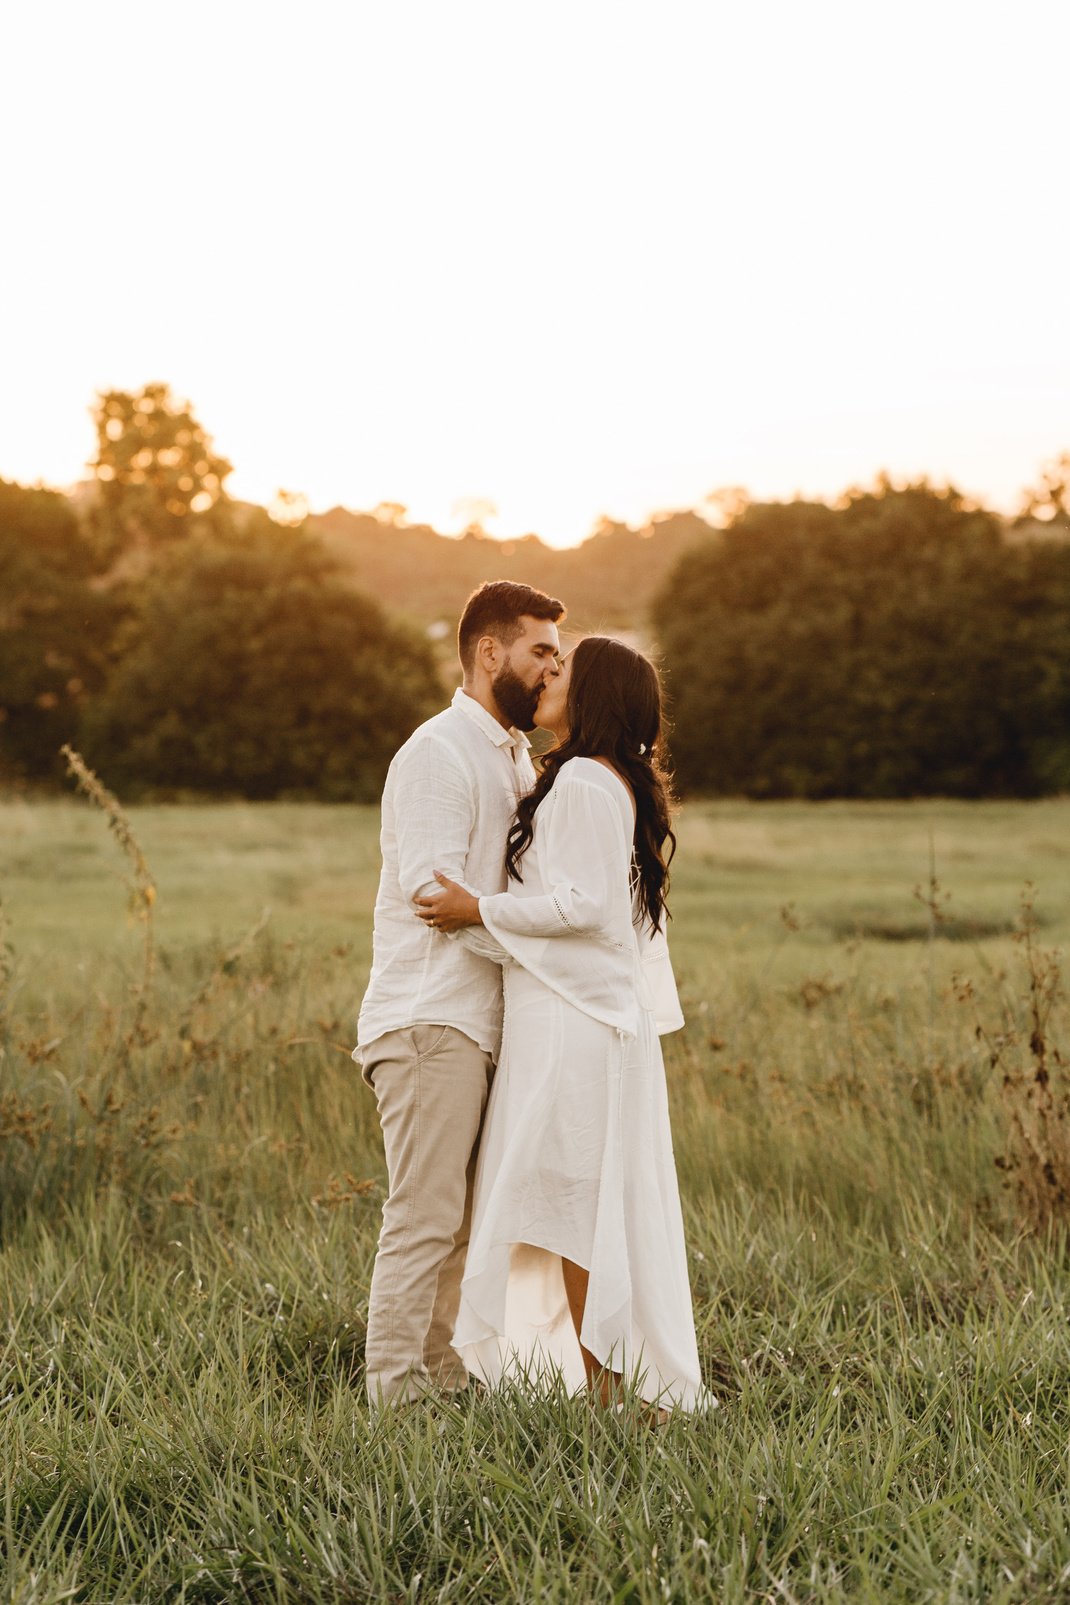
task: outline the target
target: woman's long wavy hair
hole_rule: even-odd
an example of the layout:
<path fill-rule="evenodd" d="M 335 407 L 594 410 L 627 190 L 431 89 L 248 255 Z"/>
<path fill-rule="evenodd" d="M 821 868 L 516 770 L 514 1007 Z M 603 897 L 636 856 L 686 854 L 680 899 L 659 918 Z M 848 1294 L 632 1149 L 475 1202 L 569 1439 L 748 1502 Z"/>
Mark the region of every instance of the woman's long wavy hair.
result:
<path fill-rule="evenodd" d="M 520 861 L 533 839 L 535 810 L 552 789 L 562 765 L 576 756 L 607 759 L 629 784 L 635 799 L 634 863 L 638 878 L 637 901 L 640 918 L 660 931 L 676 838 L 671 828 L 672 784 L 660 761 L 663 715 L 660 679 L 653 664 L 639 653 L 610 637 L 592 636 L 580 640 L 572 655 L 567 700 L 568 738 L 546 756 L 535 789 L 521 801 L 508 840 L 505 865 L 510 878 L 521 881 Z"/>

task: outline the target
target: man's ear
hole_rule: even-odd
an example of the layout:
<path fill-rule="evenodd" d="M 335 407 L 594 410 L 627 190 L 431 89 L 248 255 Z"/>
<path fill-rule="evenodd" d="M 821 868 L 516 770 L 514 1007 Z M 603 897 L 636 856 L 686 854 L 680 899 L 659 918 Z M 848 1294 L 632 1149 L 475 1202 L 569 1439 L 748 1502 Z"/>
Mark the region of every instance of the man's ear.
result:
<path fill-rule="evenodd" d="M 493 674 L 499 666 L 500 643 L 494 636 L 486 635 L 479 638 L 476 647 L 476 657 L 478 662 L 488 673 Z"/>

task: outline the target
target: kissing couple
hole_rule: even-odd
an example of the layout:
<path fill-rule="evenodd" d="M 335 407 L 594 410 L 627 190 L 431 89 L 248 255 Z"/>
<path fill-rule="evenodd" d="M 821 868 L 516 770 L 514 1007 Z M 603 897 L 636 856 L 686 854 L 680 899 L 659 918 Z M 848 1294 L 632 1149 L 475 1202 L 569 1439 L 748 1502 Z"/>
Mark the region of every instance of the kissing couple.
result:
<path fill-rule="evenodd" d="M 378 1101 L 389 1181 L 370 1293 L 366 1348 L 367 1386 L 372 1407 L 414 1400 L 430 1391 L 559 1380 L 612 1408 L 637 1395 L 655 1420 L 711 1402 L 700 1374 L 659 1034 L 683 1025 L 665 937 L 671 795 L 659 761 L 662 709 L 658 672 L 644 656 L 612 638 L 586 637 L 562 659 L 558 631 L 563 604 L 526 585 L 495 580 L 473 592 L 459 622 L 458 645 L 463 681 L 449 707 L 416 729 L 391 762 L 382 799 L 382 872 L 375 906 L 373 962 L 354 1054 Z M 535 726 L 557 741 L 535 773 L 526 732 Z"/>

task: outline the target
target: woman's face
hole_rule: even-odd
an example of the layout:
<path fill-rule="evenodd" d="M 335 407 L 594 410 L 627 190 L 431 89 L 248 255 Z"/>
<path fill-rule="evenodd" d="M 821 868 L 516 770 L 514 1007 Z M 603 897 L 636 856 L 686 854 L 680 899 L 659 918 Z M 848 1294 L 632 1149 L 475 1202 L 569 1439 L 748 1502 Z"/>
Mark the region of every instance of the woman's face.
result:
<path fill-rule="evenodd" d="M 544 688 L 537 704 L 534 721 L 535 727 L 550 731 L 560 741 L 566 740 L 569 733 L 567 713 L 567 701 L 573 654 L 569 653 L 561 662 L 560 671 Z"/>

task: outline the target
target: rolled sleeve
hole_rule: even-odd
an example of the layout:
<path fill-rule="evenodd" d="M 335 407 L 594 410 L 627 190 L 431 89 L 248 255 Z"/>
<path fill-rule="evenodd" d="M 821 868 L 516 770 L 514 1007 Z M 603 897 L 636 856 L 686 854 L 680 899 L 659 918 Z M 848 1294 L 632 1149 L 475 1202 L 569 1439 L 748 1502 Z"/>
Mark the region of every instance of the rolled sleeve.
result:
<path fill-rule="evenodd" d="M 486 958 L 503 967 L 510 965 L 513 961 L 512 956 L 485 927 L 477 926 L 469 926 L 452 933 L 448 939 L 455 940 L 478 957 Z"/>

